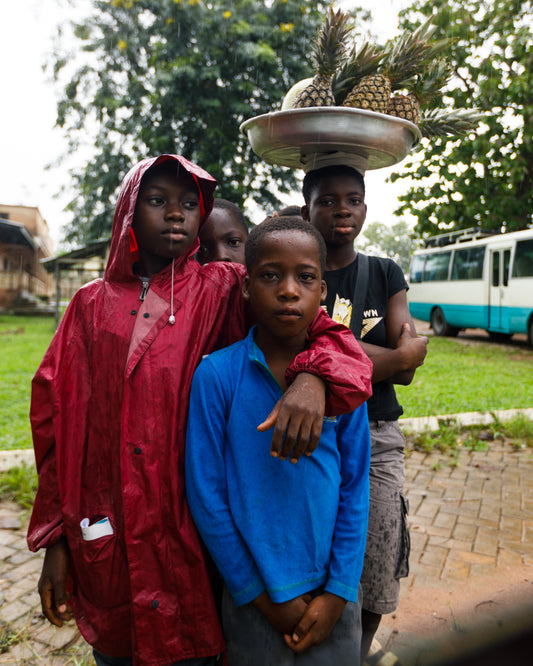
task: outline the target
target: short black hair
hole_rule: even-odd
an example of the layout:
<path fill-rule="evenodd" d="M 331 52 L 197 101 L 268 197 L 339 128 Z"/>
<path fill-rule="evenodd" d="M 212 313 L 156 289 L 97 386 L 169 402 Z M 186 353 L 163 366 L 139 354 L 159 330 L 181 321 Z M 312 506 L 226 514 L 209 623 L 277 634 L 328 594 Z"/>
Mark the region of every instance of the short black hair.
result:
<path fill-rule="evenodd" d="M 308 222 L 297 216 L 275 216 L 273 217 L 268 217 L 261 223 L 252 228 L 245 245 L 245 264 L 249 274 L 255 264 L 263 242 L 268 235 L 279 232 L 288 231 L 298 231 L 306 234 L 310 236 L 316 241 L 322 277 L 326 269 L 326 262 L 327 250 L 325 242 L 321 234 Z"/>
<path fill-rule="evenodd" d="M 248 236 L 249 230 L 249 226 L 247 222 L 246 218 L 242 210 L 234 203 L 226 199 L 220 198 L 215 198 L 213 204 L 213 209 L 221 209 L 225 210 L 232 215 Z"/>
<path fill-rule="evenodd" d="M 286 216 L 292 216 L 301 217 L 301 207 L 297 205 L 289 205 L 285 207 L 278 210 L 274 215 L 275 216 L 283 217 Z"/>
<path fill-rule="evenodd" d="M 321 180 L 332 177 L 346 176 L 350 176 L 357 180 L 362 187 L 365 194 L 365 186 L 364 177 L 355 168 L 345 165 L 332 165 L 310 171 L 305 175 L 302 186 L 302 193 L 307 206 L 309 203 L 313 192 L 319 185 Z"/>

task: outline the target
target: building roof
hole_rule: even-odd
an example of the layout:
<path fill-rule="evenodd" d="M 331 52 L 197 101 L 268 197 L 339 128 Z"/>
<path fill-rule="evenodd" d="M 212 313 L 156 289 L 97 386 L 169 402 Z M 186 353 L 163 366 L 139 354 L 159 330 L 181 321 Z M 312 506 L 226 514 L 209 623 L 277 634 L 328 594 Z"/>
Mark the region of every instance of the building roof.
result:
<path fill-rule="evenodd" d="M 84 246 L 56 256 L 42 260 L 41 263 L 48 272 L 55 272 L 56 264 L 59 269 L 71 268 L 69 269 L 82 268 L 85 260 L 95 257 L 100 257 L 105 258 L 110 242 L 110 238 L 105 238 L 89 242 Z"/>
<path fill-rule="evenodd" d="M 12 245 L 16 245 L 25 246 L 33 250 L 37 250 L 38 245 L 25 228 L 23 224 L 0 218 L 0 242 Z"/>

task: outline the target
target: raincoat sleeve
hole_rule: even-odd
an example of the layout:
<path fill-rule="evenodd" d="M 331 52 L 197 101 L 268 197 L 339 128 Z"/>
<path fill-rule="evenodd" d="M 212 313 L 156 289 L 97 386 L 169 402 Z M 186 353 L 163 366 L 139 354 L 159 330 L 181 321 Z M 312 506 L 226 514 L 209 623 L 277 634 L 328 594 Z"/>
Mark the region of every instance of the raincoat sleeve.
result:
<path fill-rule="evenodd" d="M 372 394 L 371 376 L 373 367 L 372 363 L 349 329 L 342 324 L 334 322 L 321 307 L 319 312 L 308 332 L 308 349 L 300 353 L 286 371 L 286 380 L 288 385 L 293 381 L 298 373 L 305 372 L 319 376 L 327 383 L 326 406 L 325 414 L 329 416 L 347 413 L 354 410 L 366 401 Z"/>
<path fill-rule="evenodd" d="M 69 348 L 76 346 L 78 362 L 83 356 L 79 341 L 83 339 L 83 326 L 78 322 L 79 308 L 75 297 L 68 307 L 32 382 L 30 417 L 36 465 L 39 479 L 38 489 L 34 503 L 27 538 L 29 548 L 33 551 L 51 546 L 59 540 L 64 533 L 59 488 L 61 482 L 57 472 L 56 445 L 56 415 L 58 388 L 68 369 Z"/>

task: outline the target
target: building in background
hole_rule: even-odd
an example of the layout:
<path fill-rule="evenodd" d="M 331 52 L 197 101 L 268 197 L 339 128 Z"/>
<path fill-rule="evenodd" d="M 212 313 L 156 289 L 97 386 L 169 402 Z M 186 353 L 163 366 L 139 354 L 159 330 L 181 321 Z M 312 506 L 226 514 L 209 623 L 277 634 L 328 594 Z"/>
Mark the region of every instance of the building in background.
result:
<path fill-rule="evenodd" d="M 11 310 L 19 304 L 30 303 L 45 303 L 54 295 L 54 277 L 45 270 L 42 261 L 50 257 L 54 251 L 48 225 L 37 207 L 0 204 L 0 309 Z"/>

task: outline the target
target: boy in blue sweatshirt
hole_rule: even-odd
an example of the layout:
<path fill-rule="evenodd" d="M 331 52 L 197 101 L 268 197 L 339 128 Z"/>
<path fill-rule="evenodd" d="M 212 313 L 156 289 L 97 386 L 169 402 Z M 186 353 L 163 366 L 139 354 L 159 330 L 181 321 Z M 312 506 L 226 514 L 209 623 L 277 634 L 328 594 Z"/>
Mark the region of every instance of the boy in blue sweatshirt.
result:
<path fill-rule="evenodd" d="M 204 359 L 194 375 L 190 402 L 186 451 L 186 486 L 189 505 L 197 527 L 226 584 L 221 610 L 229 663 L 233 666 L 253 665 L 330 664 L 353 666 L 359 663 L 361 626 L 358 588 L 364 553 L 368 514 L 368 478 L 370 443 L 366 403 L 343 417 L 325 418 L 318 449 L 295 464 L 270 453 L 269 434 L 255 429 L 263 414 L 267 415 L 286 388 L 285 372 L 294 357 L 306 347 L 307 330 L 315 318 L 326 293 L 324 275 L 326 250 L 321 234 L 299 217 L 269 218 L 251 231 L 245 250 L 248 273 L 243 290 L 258 322 L 245 339 Z"/>

